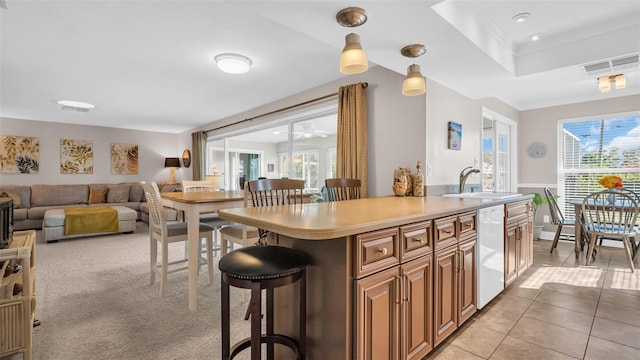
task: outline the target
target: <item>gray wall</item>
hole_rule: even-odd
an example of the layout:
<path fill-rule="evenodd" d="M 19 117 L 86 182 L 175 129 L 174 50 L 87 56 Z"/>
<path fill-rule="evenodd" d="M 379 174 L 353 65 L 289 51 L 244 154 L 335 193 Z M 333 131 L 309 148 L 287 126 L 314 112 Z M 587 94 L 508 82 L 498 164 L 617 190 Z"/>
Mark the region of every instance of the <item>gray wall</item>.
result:
<path fill-rule="evenodd" d="M 40 149 L 40 169 L 39 174 L 16 174 L 0 173 L 0 183 L 25 185 L 40 184 L 58 184 L 111 183 L 139 181 L 164 181 L 169 180 L 169 169 L 164 168 L 164 157 L 181 157 L 182 152 L 185 148 L 178 143 L 178 135 L 172 134 L 111 128 L 25 120 L 6 118 L 0 118 L 0 135 L 10 135 L 39 137 Z M 93 142 L 94 160 L 94 174 L 60 174 L 60 139 L 89 140 Z M 138 175 L 111 175 L 110 160 L 110 146 L 112 142 L 137 144 L 139 148 L 139 164 Z M 176 177 L 178 181 L 187 177 L 191 178 L 190 169 L 176 169 Z"/>

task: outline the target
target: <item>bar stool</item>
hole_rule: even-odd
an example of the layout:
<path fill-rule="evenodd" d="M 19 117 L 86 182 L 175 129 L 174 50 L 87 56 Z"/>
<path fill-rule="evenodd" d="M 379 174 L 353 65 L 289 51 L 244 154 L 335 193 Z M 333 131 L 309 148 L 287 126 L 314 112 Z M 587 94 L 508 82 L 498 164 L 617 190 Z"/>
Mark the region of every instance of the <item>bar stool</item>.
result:
<path fill-rule="evenodd" d="M 309 263 L 309 257 L 304 252 L 286 247 L 269 245 L 244 247 L 230 252 L 222 257 L 219 262 L 219 267 L 221 274 L 222 360 L 232 359 L 246 348 L 251 347 L 251 360 L 257 360 L 261 358 L 261 343 L 267 343 L 267 359 L 274 360 L 274 344 L 277 343 L 288 347 L 295 352 L 297 359 L 305 359 L 306 355 L 306 267 Z M 274 288 L 294 283 L 299 280 L 299 341 L 285 335 L 274 333 Z M 251 336 L 238 342 L 231 349 L 230 342 L 230 312 L 229 285 L 241 288 L 251 289 L 250 307 L 251 311 Z M 261 289 L 266 289 L 266 334 L 261 334 L 261 293 Z"/>

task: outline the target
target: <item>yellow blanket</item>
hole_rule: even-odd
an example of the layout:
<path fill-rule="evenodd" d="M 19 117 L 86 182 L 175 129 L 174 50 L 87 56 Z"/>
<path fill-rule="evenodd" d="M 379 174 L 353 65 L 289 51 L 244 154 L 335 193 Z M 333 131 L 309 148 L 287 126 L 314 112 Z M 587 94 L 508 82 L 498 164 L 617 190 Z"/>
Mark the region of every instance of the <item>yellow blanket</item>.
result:
<path fill-rule="evenodd" d="M 118 232 L 118 211 L 110 207 L 95 207 L 93 208 L 69 208 L 65 209 L 65 235 L 83 234 L 105 232 Z"/>

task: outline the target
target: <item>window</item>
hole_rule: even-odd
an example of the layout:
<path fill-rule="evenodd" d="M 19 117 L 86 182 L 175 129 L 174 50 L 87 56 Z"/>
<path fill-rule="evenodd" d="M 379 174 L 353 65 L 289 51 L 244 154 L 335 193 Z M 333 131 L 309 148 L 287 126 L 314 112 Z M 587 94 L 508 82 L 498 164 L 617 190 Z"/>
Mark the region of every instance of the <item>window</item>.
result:
<path fill-rule="evenodd" d="M 209 138 L 207 144 L 207 175 L 212 175 L 214 165 L 218 175 L 224 179 L 225 189 L 230 190 L 239 189 L 239 182 L 253 180 L 259 177 L 301 179 L 305 180 L 305 193 L 319 193 L 324 184 L 325 174 L 335 174 L 335 160 L 337 121 L 336 107 L 332 107 L 328 109 L 324 108 L 320 111 L 311 112 L 284 120 L 276 120 L 239 131 Z"/>
<path fill-rule="evenodd" d="M 617 175 L 622 177 L 624 187 L 640 193 L 640 114 L 636 113 L 617 114 L 595 118 L 566 120 L 559 122 L 559 158 L 558 181 L 559 205 L 563 207 L 566 218 L 574 218 L 574 207 L 565 203 L 569 200 L 580 200 L 590 193 L 605 189 L 597 182 L 603 175 Z"/>

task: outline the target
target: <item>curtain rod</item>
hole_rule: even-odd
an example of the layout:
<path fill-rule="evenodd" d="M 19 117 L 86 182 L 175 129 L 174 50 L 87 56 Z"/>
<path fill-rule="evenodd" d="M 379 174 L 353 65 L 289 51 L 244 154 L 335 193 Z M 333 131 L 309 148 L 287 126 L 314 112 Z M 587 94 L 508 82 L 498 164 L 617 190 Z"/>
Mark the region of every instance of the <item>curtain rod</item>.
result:
<path fill-rule="evenodd" d="M 328 94 L 323 96 L 292 105 L 278 109 L 262 114 L 234 122 L 234 123 L 229 124 L 206 130 L 203 132 L 206 133 L 221 129 L 239 124 L 251 121 L 258 118 L 289 110 L 312 103 L 326 99 L 338 95 L 338 91 L 334 93 Z M 362 87 L 366 89 L 369 83 L 365 82 L 361 83 Z"/>

